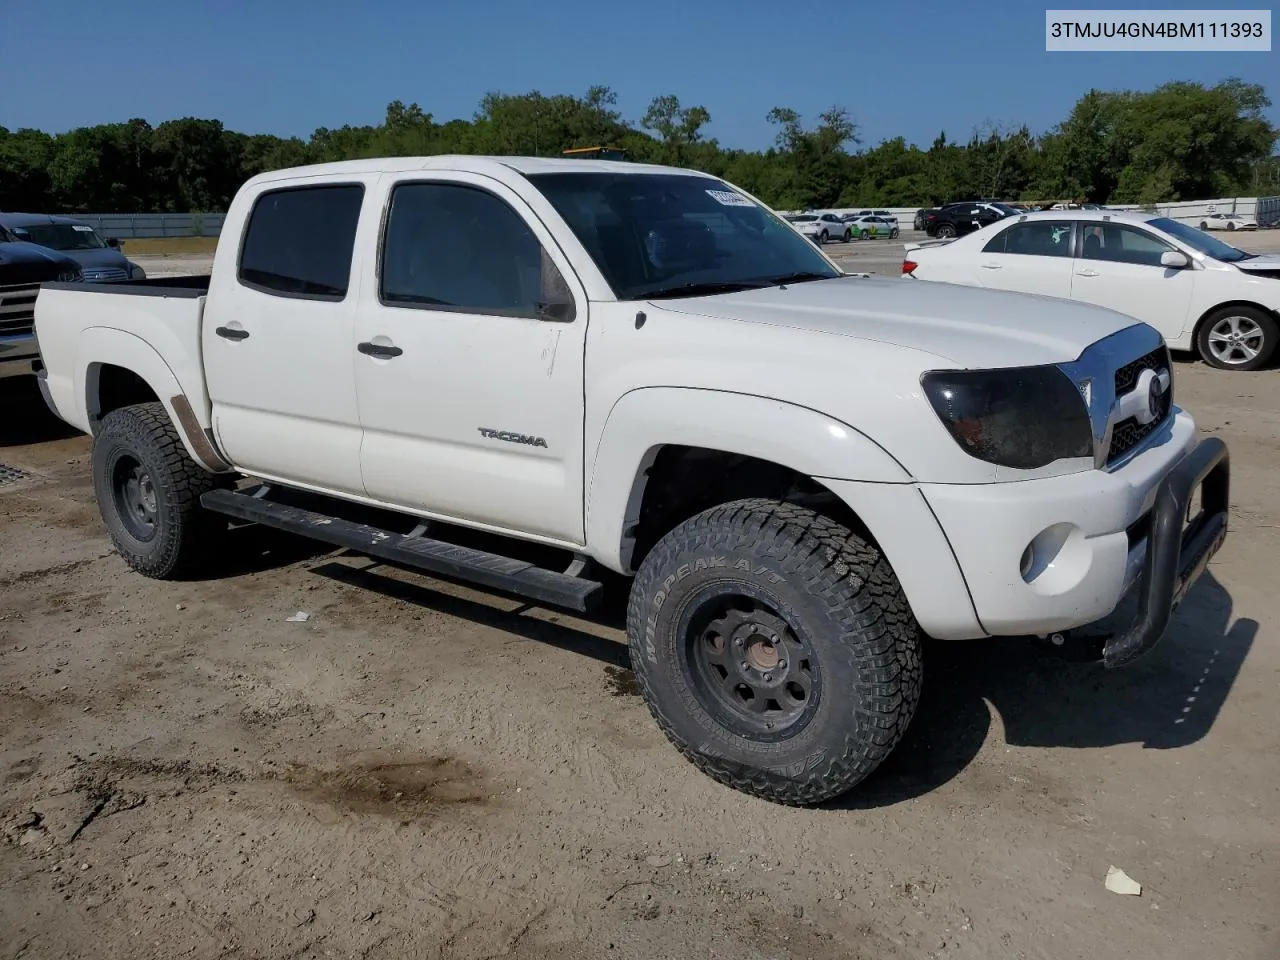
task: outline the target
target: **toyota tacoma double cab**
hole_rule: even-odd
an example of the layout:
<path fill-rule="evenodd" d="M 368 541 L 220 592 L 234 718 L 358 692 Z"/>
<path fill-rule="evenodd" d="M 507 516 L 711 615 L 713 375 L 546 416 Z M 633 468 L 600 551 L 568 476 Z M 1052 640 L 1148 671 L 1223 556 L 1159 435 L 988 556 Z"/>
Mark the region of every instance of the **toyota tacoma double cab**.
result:
<path fill-rule="evenodd" d="M 657 725 L 688 760 L 720 783 L 782 804 L 812 804 L 850 790 L 894 751 L 915 712 L 922 686 L 921 638 L 1049 637 L 1108 618 L 1121 621 L 1098 655 L 1114 667 L 1150 650 L 1226 535 L 1229 459 L 1220 439 L 1198 440 L 1192 418 L 1176 405 L 1169 351 L 1154 328 L 1101 308 L 1028 295 L 848 276 L 786 221 L 735 185 L 695 171 L 603 160 L 442 157 L 355 160 L 259 174 L 241 187 L 228 212 L 210 277 L 45 287 L 36 304 L 44 397 L 59 416 L 93 435 L 92 484 L 116 550 L 140 574 L 166 579 L 216 557 L 231 520 L 282 528 L 390 562 L 571 610 L 590 611 L 608 583 L 630 584 L 626 626 L 635 677 Z"/>

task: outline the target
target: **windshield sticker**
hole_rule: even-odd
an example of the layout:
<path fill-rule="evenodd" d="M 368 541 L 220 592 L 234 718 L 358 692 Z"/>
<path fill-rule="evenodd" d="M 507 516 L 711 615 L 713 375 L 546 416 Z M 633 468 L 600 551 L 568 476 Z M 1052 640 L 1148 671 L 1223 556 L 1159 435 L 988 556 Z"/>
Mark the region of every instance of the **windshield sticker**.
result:
<path fill-rule="evenodd" d="M 93 228 L 91 226 L 83 225 L 72 225 L 72 229 L 77 232 L 88 233 L 92 232 Z"/>
<path fill-rule="evenodd" d="M 722 205 L 727 206 L 752 207 L 752 202 L 745 197 L 735 192 L 730 191 L 712 190 L 706 190 L 707 195 Z"/>

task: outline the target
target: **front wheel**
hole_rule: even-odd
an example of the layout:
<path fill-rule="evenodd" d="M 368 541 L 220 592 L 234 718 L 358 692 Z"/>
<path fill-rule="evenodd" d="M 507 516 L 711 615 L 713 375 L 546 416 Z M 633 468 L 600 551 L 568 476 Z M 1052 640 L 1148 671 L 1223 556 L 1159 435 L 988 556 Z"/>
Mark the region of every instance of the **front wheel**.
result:
<path fill-rule="evenodd" d="M 846 230 L 842 238 L 843 242 L 847 243 L 851 241 L 853 236 L 852 231 L 853 230 L 847 229 Z"/>
<path fill-rule="evenodd" d="M 124 407 L 110 412 L 103 420 L 93 439 L 92 470 L 95 494 L 105 526 L 118 553 L 133 570 L 155 579 L 169 579 L 188 571 L 207 556 L 218 532 L 226 530 L 226 523 L 203 510 L 198 500 L 204 492 L 229 483 L 228 477 L 207 472 L 190 458 L 163 406 L 159 401 Z"/>
<path fill-rule="evenodd" d="M 1228 232 L 1234 231 L 1236 228 L 1234 222 L 1229 221 L 1226 226 Z"/>
<path fill-rule="evenodd" d="M 831 518 L 801 506 L 752 498 L 714 507 L 676 527 L 644 559 L 632 588 L 627 614 L 632 667 L 649 709 L 662 731 L 690 762 L 713 779 L 736 790 L 787 805 L 809 805 L 843 794 L 870 774 L 896 747 L 914 714 L 921 690 L 920 632 L 894 573 L 880 551 Z"/>
<path fill-rule="evenodd" d="M 1203 231 L 1208 231 L 1208 222 L 1202 221 L 1199 226 L 1199 229 Z"/>
<path fill-rule="evenodd" d="M 829 234 L 824 229 L 820 234 L 818 240 L 819 244 L 826 244 L 829 240 Z"/>
<path fill-rule="evenodd" d="M 1243 306 L 1221 308 L 1203 322 L 1197 335 L 1197 349 L 1202 359 L 1215 368 L 1243 371 L 1257 370 L 1267 365 L 1276 349 L 1280 331 L 1274 316 L 1259 308 Z"/>
<path fill-rule="evenodd" d="M 895 227 L 891 229 L 889 236 L 891 240 L 899 238 L 900 233 L 899 228 Z"/>

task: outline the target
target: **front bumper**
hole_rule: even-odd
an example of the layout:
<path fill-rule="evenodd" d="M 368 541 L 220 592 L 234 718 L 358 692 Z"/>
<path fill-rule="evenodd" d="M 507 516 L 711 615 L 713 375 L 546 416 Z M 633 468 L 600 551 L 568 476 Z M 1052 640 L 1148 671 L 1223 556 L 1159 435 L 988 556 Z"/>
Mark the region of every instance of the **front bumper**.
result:
<path fill-rule="evenodd" d="M 921 485 L 921 489 L 950 543 L 984 633 L 991 635 L 1047 635 L 1097 623 L 1112 614 L 1130 589 L 1141 589 L 1139 622 L 1108 643 L 1108 663 L 1124 663 L 1158 643 L 1173 610 L 1225 538 L 1229 469 L 1225 445 L 1215 438 L 1197 442 L 1192 418 L 1178 410 L 1164 438 L 1114 472 L 1096 470 L 1045 479 L 981 485 Z M 1204 509 L 1198 520 L 1183 530 L 1188 499 L 1200 487 Z"/>
<path fill-rule="evenodd" d="M 1225 540 L 1228 526 L 1229 486 L 1229 453 L 1224 441 L 1215 437 L 1203 440 L 1160 485 L 1151 516 L 1137 615 L 1129 629 L 1108 639 L 1103 649 L 1103 661 L 1109 668 L 1124 665 L 1152 649 L 1163 636 L 1172 613 L 1204 571 Z M 1201 491 L 1201 510 L 1184 526 L 1195 490 Z"/>

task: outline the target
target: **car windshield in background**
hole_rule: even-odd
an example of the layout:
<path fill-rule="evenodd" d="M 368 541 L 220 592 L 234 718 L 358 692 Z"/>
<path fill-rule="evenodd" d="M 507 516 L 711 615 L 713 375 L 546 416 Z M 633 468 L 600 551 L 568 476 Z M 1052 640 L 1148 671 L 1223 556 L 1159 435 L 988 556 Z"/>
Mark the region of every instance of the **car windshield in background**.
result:
<path fill-rule="evenodd" d="M 592 257 L 617 297 L 626 300 L 722 292 L 841 276 L 809 242 L 784 223 L 781 218 L 720 181 L 690 174 L 573 173 L 530 174 L 529 180 L 545 195 Z"/>
<path fill-rule="evenodd" d="M 1198 251 L 1222 262 L 1235 262 L 1250 259 L 1254 256 L 1238 249 L 1196 228 L 1168 218 L 1157 218 L 1147 221 L 1149 225 L 1177 238 Z"/>
<path fill-rule="evenodd" d="M 104 248 L 106 244 L 92 228 L 86 225 L 72 224 L 42 223 L 44 224 L 30 224 L 12 228 L 13 232 L 21 238 L 36 244 L 60 251 L 98 249 Z"/>
<path fill-rule="evenodd" d="M 784 218 L 787 220 L 794 223 L 805 222 L 813 222 L 817 221 L 818 217 L 814 215 L 791 215 Z"/>

